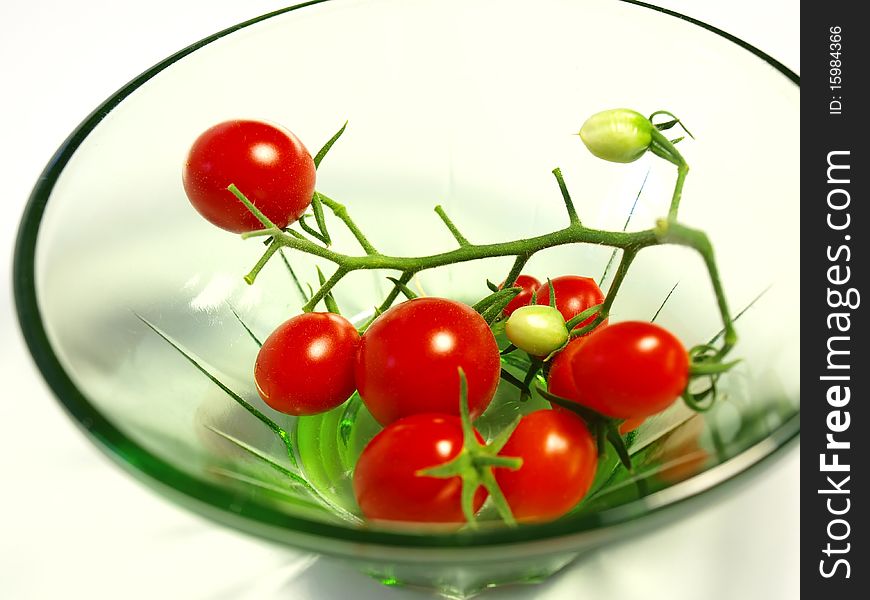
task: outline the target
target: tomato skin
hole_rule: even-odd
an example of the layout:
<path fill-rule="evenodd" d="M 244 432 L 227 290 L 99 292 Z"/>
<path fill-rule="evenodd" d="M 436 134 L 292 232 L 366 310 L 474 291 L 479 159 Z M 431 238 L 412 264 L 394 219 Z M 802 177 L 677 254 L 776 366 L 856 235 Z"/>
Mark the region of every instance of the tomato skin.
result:
<path fill-rule="evenodd" d="M 598 458 L 595 442 L 582 419 L 568 411 L 543 409 L 524 416 L 499 455 L 522 458 L 523 463 L 520 469 L 513 471 L 503 468 L 494 468 L 494 475 L 516 519 L 521 522 L 538 522 L 551 520 L 562 516 L 578 504 L 588 491 L 594 479 Z"/>
<path fill-rule="evenodd" d="M 486 321 L 468 305 L 442 298 L 424 297 L 407 301 L 393 307 L 377 318 L 362 336 L 356 369 L 356 380 L 361 397 L 376 420 L 385 425 L 405 416 L 423 413 L 460 414 L 459 367 L 463 369 L 468 382 L 468 402 L 471 419 L 480 416 L 493 398 L 499 381 L 501 365 L 497 343 Z"/>
<path fill-rule="evenodd" d="M 529 275 L 521 274 L 517 278 L 513 286 L 522 288 L 521 292 L 511 300 L 504 309 L 502 314 L 509 316 L 517 309 L 530 304 L 532 296 L 541 287 L 541 282 L 537 279 Z"/>
<path fill-rule="evenodd" d="M 625 435 L 635 430 L 641 426 L 646 419 L 646 417 L 633 417 L 627 419 L 619 425 L 618 431 L 621 435 Z"/>
<path fill-rule="evenodd" d="M 586 336 L 573 339 L 553 360 L 548 376 L 548 391 L 553 394 L 564 398 L 574 400 L 577 396 L 576 388 L 574 384 L 572 366 L 573 357 L 576 353 L 581 345 L 585 342 Z M 561 409 L 556 404 L 553 409 Z"/>
<path fill-rule="evenodd" d="M 571 357 L 571 365 L 575 394 L 569 398 L 604 415 L 624 419 L 646 417 L 660 412 L 672 404 L 683 392 L 688 382 L 689 362 L 686 350 L 674 335 L 657 325 L 640 321 L 626 321 L 598 329 L 590 334 Z"/>
<path fill-rule="evenodd" d="M 356 499 L 365 517 L 370 520 L 446 523 L 461 523 L 466 520 L 461 505 L 462 481 L 460 477 L 440 478 L 416 474 L 419 470 L 440 465 L 454 458 L 463 448 L 463 433 L 459 417 L 435 414 L 417 414 L 393 422 L 375 436 L 364 449 L 357 462 L 353 476 L 353 487 Z M 474 495 L 474 511 L 479 510 L 488 495 L 482 487 Z M 480 442 L 481 437 L 475 432 Z"/>
<path fill-rule="evenodd" d="M 215 225 L 230 232 L 239 233 L 261 229 L 263 225 L 257 219 L 227 188 L 232 183 L 278 227 L 283 228 L 299 219 L 310 204 L 315 189 L 316 171 L 312 157 L 299 139 L 291 132 L 279 126 L 257 121 L 243 120 L 232 120 L 213 126 L 200 135 L 192 145 L 183 169 L 183 182 L 185 191 L 192 205 L 202 216 Z"/>
<path fill-rule="evenodd" d="M 332 313 L 305 313 L 290 319 L 282 324 L 265 340 L 259 352 L 254 369 L 254 376 L 259 394 L 270 407 L 283 413 L 300 416 L 321 413 L 336 407 L 345 402 L 355 391 L 354 369 L 360 337 L 355 327 L 343 317 Z"/>
<path fill-rule="evenodd" d="M 570 275 L 555 277 L 551 281 L 556 298 L 556 307 L 562 315 L 566 322 L 590 307 L 603 303 L 605 298 L 599 287 L 592 278 Z M 537 292 L 536 301 L 538 305 L 546 305 L 550 303 L 550 286 L 545 282 Z M 592 322 L 595 318 L 595 314 L 576 326 L 574 330 Z M 606 320 L 602 325 L 606 324 Z"/>

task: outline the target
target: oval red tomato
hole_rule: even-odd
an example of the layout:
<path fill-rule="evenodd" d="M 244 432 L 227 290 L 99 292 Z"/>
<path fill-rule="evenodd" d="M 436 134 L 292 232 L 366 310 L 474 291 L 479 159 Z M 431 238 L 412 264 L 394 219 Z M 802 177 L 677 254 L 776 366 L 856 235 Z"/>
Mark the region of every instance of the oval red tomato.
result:
<path fill-rule="evenodd" d="M 377 520 L 446 523 L 460 523 L 466 521 L 461 505 L 462 481 L 460 477 L 440 478 L 417 474 L 420 470 L 444 464 L 458 455 L 463 446 L 463 433 L 460 419 L 454 416 L 431 414 L 418 414 L 395 421 L 380 432 L 372 439 L 360 455 L 353 474 L 353 486 L 356 499 L 366 519 Z M 482 487 L 475 492 L 473 510 L 478 511 L 487 497 L 486 490 Z"/>
<path fill-rule="evenodd" d="M 215 225 L 231 232 L 239 233 L 263 228 L 262 223 L 226 188 L 232 183 L 278 227 L 283 228 L 299 219 L 310 204 L 315 188 L 316 171 L 312 157 L 299 139 L 291 132 L 281 127 L 263 122 L 246 120 L 232 120 L 213 126 L 198 137 L 191 148 L 184 166 L 183 179 L 184 188 L 191 203 L 202 216 Z"/>
<path fill-rule="evenodd" d="M 442 298 L 426 297 L 407 301 L 390 309 L 376 319 L 362 336 L 356 369 L 356 381 L 360 395 L 374 418 L 385 425 L 408 415 L 424 413 L 460 414 L 459 368 L 463 368 L 468 384 L 468 404 L 472 419 L 483 413 L 495 393 L 499 381 L 501 365 L 497 343 L 486 321 L 468 305 Z"/>
<path fill-rule="evenodd" d="M 579 503 L 589 490 L 595 475 L 598 457 L 595 442 L 582 419 L 566 410 L 557 411 L 544 409 L 524 416 L 499 454 L 505 456 L 522 458 L 523 464 L 517 471 L 500 468 L 494 469 L 495 478 L 515 518 L 521 522 L 537 522 L 551 520 L 563 515 Z"/>
<path fill-rule="evenodd" d="M 645 417 L 660 412 L 672 404 L 683 392 L 688 382 L 689 362 L 687 353 L 680 341 L 672 334 L 658 325 L 640 321 L 626 321 L 598 329 L 589 335 L 570 357 L 571 372 L 575 394 L 567 397 L 606 416 L 625 419 Z"/>
<path fill-rule="evenodd" d="M 281 325 L 265 340 L 255 362 L 254 375 L 259 394 L 270 407 L 284 413 L 294 415 L 309 415 L 327 411 L 340 405 L 352 395 L 356 387 L 354 376 L 356 357 L 360 337 L 353 325 L 343 317 L 332 313 L 305 313 L 292 318 Z"/>
<path fill-rule="evenodd" d="M 556 307 L 562 315 L 566 322 L 587 309 L 604 302 L 604 295 L 598 286 L 592 278 L 570 275 L 553 278 L 551 282 L 556 298 Z M 543 283 L 537 292 L 536 300 L 537 304 L 546 305 L 550 303 L 550 287 L 547 283 Z M 591 323 L 594 318 L 594 314 L 576 326 L 575 329 Z"/>
<path fill-rule="evenodd" d="M 503 314 L 507 316 L 511 314 L 517 309 L 530 304 L 533 294 L 540 288 L 541 284 L 539 280 L 529 275 L 521 274 L 517 278 L 513 286 L 522 288 L 521 292 L 511 300 L 503 310 Z"/>

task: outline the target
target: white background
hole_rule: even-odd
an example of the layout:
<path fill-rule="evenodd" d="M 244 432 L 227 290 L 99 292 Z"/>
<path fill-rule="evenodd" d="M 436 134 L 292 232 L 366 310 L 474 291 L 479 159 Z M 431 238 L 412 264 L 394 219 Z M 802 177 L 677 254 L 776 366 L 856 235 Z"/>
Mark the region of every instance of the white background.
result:
<path fill-rule="evenodd" d="M 4 0 L 0 5 L 0 202 L 5 216 L 0 220 L 0 507 L 0 598 L 19 599 L 56 597 L 101 599 L 116 598 L 219 599 L 338 598 L 403 600 L 428 597 L 421 593 L 384 588 L 343 566 L 278 547 L 218 527 L 172 505 L 141 487 L 96 450 L 61 410 L 36 371 L 23 344 L 14 315 L 10 287 L 12 246 L 20 214 L 36 178 L 60 143 L 91 110 L 136 75 L 177 50 L 229 25 L 284 6 L 282 2 L 265 0 L 150 0 L 146 2 L 31 0 Z M 497 599 L 696 599 L 789 600 L 799 597 L 799 457 L 796 447 L 753 485 L 679 523 L 627 543 L 599 551 L 542 586 L 494 592 L 487 596 Z M 794 0 L 671 0 L 658 3 L 717 26 L 761 48 L 799 73 L 799 8 Z"/>

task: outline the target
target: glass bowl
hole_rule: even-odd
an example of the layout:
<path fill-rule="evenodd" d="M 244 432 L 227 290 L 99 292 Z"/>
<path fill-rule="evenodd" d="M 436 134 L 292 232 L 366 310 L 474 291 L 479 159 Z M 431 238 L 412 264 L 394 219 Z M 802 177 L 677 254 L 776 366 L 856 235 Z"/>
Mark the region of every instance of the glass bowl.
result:
<path fill-rule="evenodd" d="M 27 206 L 16 247 L 14 283 L 20 323 L 38 366 L 64 406 L 98 444 L 150 487 L 202 515 L 257 536 L 346 560 L 386 584 L 422 586 L 458 598 L 498 584 L 541 581 L 586 551 L 679 518 L 756 473 L 799 434 L 799 307 L 798 77 L 770 57 L 722 31 L 666 11 L 630 2 L 450 0 L 330 1 L 295 6 L 233 27 L 176 54 L 138 77 L 95 110 L 52 157 Z M 555 522 L 510 528 L 485 517 L 480 529 L 449 531 L 359 523 L 347 483 L 355 456 L 378 428 L 357 399 L 325 415 L 298 419 L 273 412 L 260 401 L 250 374 L 259 340 L 300 309 L 300 292 L 280 260 L 270 262 L 251 287 L 241 278 L 261 256 L 264 246 L 210 227 L 192 210 L 181 187 L 181 165 L 194 137 L 214 123 L 236 117 L 282 122 L 315 150 L 348 118 L 350 125 L 319 170 L 318 189 L 346 204 L 360 226 L 385 253 L 424 254 L 450 249 L 455 242 L 431 209 L 440 203 L 475 243 L 543 234 L 565 226 L 564 206 L 550 171 L 560 166 L 584 223 L 603 229 L 646 229 L 666 213 L 675 178 L 674 167 L 651 155 L 625 166 L 592 158 L 574 133 L 592 112 L 619 106 L 677 113 L 696 135 L 679 146 L 691 166 L 679 219 L 710 234 L 741 339 L 733 354 L 743 362 L 720 382 L 720 398 L 713 410 L 697 416 L 680 404 L 647 422 L 629 439 L 634 465 L 631 474 L 605 461 L 592 492 L 576 510 Z M 709 280 L 697 255 L 686 248 L 659 247 L 639 255 L 614 306 L 612 321 L 656 317 L 690 346 L 714 338 L 721 326 Z M 481 282 L 505 276 L 511 259 L 494 259 L 423 272 L 412 284 L 426 293 L 470 301 L 487 293 Z M 580 244 L 535 254 L 526 271 L 546 276 L 573 273 L 613 279 L 610 248 Z M 334 292 L 345 313 L 362 320 L 390 288 L 382 272 L 348 276 Z M 524 407 L 502 392 L 480 425 L 487 435 Z M 315 260 L 287 255 L 301 279 L 315 283 Z M 280 437 L 242 406 L 246 403 L 286 432 L 291 454 Z M 315 495 L 286 476 L 296 459 Z M 354 238 L 337 234 L 336 247 L 350 251 Z"/>

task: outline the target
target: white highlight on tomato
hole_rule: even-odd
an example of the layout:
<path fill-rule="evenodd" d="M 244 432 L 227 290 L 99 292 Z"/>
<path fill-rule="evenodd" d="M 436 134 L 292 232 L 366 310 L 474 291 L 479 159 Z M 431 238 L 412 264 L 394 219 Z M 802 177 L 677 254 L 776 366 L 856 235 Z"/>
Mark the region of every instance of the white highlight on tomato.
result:
<path fill-rule="evenodd" d="M 439 455 L 446 457 L 450 455 L 453 449 L 453 444 L 448 440 L 441 440 L 436 443 L 436 449 Z"/>
<path fill-rule="evenodd" d="M 559 453 L 567 451 L 568 447 L 568 443 L 563 436 L 551 432 L 547 437 L 545 442 L 547 454 Z"/>
<path fill-rule="evenodd" d="M 457 343 L 454 336 L 447 332 L 440 332 L 433 336 L 432 343 L 435 349 L 439 352 L 446 353 L 452 351 Z"/>
<path fill-rule="evenodd" d="M 638 341 L 637 347 L 641 350 L 645 351 L 650 351 L 655 349 L 659 344 L 659 339 L 655 336 L 647 336 Z"/>
<path fill-rule="evenodd" d="M 270 164 L 276 162 L 278 158 L 278 152 L 272 144 L 260 143 L 253 146 L 251 150 L 252 155 L 259 163 Z"/>
<path fill-rule="evenodd" d="M 313 360 L 319 359 L 327 353 L 329 346 L 329 341 L 323 338 L 318 338 L 309 345 L 307 355 Z"/>

